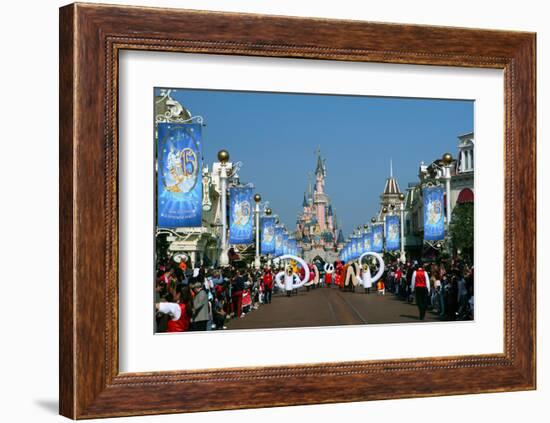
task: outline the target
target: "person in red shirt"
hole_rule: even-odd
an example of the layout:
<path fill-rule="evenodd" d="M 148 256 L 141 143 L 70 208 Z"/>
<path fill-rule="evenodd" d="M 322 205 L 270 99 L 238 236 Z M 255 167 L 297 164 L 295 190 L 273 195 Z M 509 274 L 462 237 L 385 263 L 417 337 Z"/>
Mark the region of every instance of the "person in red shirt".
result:
<path fill-rule="evenodd" d="M 428 273 L 423 268 L 421 263 L 419 263 L 416 270 L 413 273 L 411 283 L 411 289 L 414 293 L 417 306 L 419 310 L 419 319 L 424 321 L 427 304 L 428 296 L 430 290 L 429 277 Z"/>
<path fill-rule="evenodd" d="M 394 281 L 394 283 L 396 287 L 396 294 L 399 295 L 401 294 L 402 287 L 401 283 L 402 275 L 403 277 L 402 271 L 400 266 L 398 266 L 395 272 Z"/>
<path fill-rule="evenodd" d="M 189 330 L 192 313 L 191 296 L 187 288 L 183 288 L 176 293 L 176 303 L 164 302 L 156 303 L 156 310 L 169 315 L 170 319 L 167 323 L 167 327 L 166 332 L 184 332 Z"/>
<path fill-rule="evenodd" d="M 262 276 L 262 281 L 264 288 L 264 295 L 265 303 L 270 305 L 272 297 L 273 281 L 273 274 L 271 270 L 271 269 L 266 267 Z"/>

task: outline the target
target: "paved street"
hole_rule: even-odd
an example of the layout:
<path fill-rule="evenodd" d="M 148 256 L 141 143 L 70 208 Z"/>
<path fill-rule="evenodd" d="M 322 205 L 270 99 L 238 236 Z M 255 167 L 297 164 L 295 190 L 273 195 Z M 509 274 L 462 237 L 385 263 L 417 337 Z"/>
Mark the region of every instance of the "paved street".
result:
<path fill-rule="evenodd" d="M 341 291 L 335 287 L 331 288 L 319 288 L 306 292 L 306 288 L 301 288 L 297 294 L 289 298 L 281 294 L 274 295 L 271 304 L 262 304 L 260 308 L 249 313 L 245 317 L 238 319 L 231 319 L 227 324 L 228 329 L 288 328 L 295 327 L 329 326 L 386 323 L 402 323 L 419 322 L 417 305 L 406 303 L 391 294 L 379 296 L 375 291 L 368 295 L 364 293 L 362 288 L 358 287 L 355 293 Z M 425 322 L 439 321 L 434 314 L 427 312 Z"/>

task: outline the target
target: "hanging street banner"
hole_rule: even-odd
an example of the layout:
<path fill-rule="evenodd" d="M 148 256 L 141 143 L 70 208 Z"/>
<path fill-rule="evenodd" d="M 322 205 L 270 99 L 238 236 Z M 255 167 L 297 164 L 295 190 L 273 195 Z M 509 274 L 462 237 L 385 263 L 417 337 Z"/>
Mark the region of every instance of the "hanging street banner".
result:
<path fill-rule="evenodd" d="M 200 124 L 186 124 L 158 123 L 157 164 L 158 168 L 157 179 L 157 226 L 166 228 L 187 227 L 199 227 L 202 223 L 202 157 L 201 134 L 202 128 Z"/>
<path fill-rule="evenodd" d="M 372 226 L 372 251 L 375 252 L 379 253 L 383 251 L 383 225 L 381 224 L 376 224 Z"/>
<path fill-rule="evenodd" d="M 290 253 L 289 235 L 283 232 L 283 255 L 291 254 Z"/>
<path fill-rule="evenodd" d="M 230 207 L 230 218 L 229 241 L 230 244 L 250 244 L 254 242 L 253 219 L 253 187 L 229 187 Z"/>
<path fill-rule="evenodd" d="M 438 187 L 427 187 L 422 190 L 423 195 L 424 221 L 424 240 L 433 241 L 444 240 L 445 236 L 444 213 L 444 191 L 442 187 L 436 186 Z"/>
<path fill-rule="evenodd" d="M 280 256 L 284 254 L 283 246 L 284 238 L 284 234 L 282 226 L 276 226 L 275 229 L 275 256 Z"/>
<path fill-rule="evenodd" d="M 356 255 L 355 259 L 358 259 L 361 255 L 363 252 L 363 248 L 364 244 L 363 243 L 363 239 L 362 234 L 356 236 Z"/>
<path fill-rule="evenodd" d="M 363 253 L 366 252 L 371 252 L 372 250 L 372 231 L 371 233 L 370 231 L 363 234 Z"/>
<path fill-rule="evenodd" d="M 386 250 L 391 251 L 400 250 L 400 218 L 396 215 L 386 215 L 386 232 L 385 236 L 386 240 Z"/>
<path fill-rule="evenodd" d="M 271 254 L 275 253 L 275 217 L 263 217 L 261 221 L 261 242 L 260 249 L 262 254 Z"/>
<path fill-rule="evenodd" d="M 297 249 L 298 251 L 297 243 L 296 239 L 292 238 L 293 239 L 289 239 L 289 246 L 290 254 L 295 255 L 297 255 Z"/>

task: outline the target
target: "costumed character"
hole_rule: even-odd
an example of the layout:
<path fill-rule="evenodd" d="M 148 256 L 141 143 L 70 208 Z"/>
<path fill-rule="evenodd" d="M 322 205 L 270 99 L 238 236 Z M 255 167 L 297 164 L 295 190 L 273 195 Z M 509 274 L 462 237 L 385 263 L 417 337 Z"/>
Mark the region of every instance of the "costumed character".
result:
<path fill-rule="evenodd" d="M 299 288 L 307 283 L 310 277 L 310 271 L 305 261 L 297 256 L 291 255 L 283 255 L 278 259 L 283 260 L 289 258 L 293 259 L 295 263 L 294 267 L 290 265 L 286 266 L 284 271 L 277 273 L 275 280 L 278 286 L 283 290 L 285 290 L 287 297 L 291 296 L 293 290 Z M 297 261 L 299 262 L 304 272 L 303 279 L 298 276 Z"/>
<path fill-rule="evenodd" d="M 349 286 L 349 289 L 353 291 L 355 290 L 355 286 L 359 284 L 358 273 L 359 275 L 359 267 L 358 263 L 352 262 L 347 267 L 346 275 L 344 284 L 345 288 Z"/>
<path fill-rule="evenodd" d="M 368 264 L 364 264 L 363 267 L 361 274 L 361 283 L 364 288 L 364 292 L 369 295 L 372 287 L 372 278 Z"/>
<path fill-rule="evenodd" d="M 335 283 L 340 289 L 343 288 L 343 284 L 346 270 L 347 270 L 345 265 L 341 262 L 338 262 L 336 268 Z"/>
<path fill-rule="evenodd" d="M 325 284 L 328 286 L 330 286 L 332 282 L 333 275 L 335 268 L 333 264 L 325 263 L 324 267 L 325 275 Z"/>
<path fill-rule="evenodd" d="M 312 270 L 314 274 L 313 280 L 313 284 L 315 288 L 319 283 L 320 281 L 320 274 L 318 266 L 314 263 L 312 266 Z"/>
<path fill-rule="evenodd" d="M 363 268 L 363 272 L 361 277 L 361 281 L 366 293 L 370 293 L 370 289 L 374 283 L 376 283 L 381 277 L 385 269 L 385 265 L 382 257 L 380 254 L 373 252 L 366 252 L 361 255 L 359 259 L 359 263 L 362 263 L 363 258 L 367 256 L 372 256 L 376 258 L 379 263 L 379 268 L 377 272 L 374 277 L 372 277 L 369 266 L 366 263 Z M 384 285 L 382 281 L 382 287 L 378 282 L 377 289 L 379 294 L 385 294 Z"/>
<path fill-rule="evenodd" d="M 308 292 L 310 288 L 314 283 L 315 277 L 315 273 L 314 268 L 316 268 L 317 267 L 309 263 L 307 265 L 310 273 L 309 278 L 309 279 L 304 285 L 306 288 Z M 301 269 L 300 273 L 300 277 L 303 278 L 304 274 L 304 269 Z"/>

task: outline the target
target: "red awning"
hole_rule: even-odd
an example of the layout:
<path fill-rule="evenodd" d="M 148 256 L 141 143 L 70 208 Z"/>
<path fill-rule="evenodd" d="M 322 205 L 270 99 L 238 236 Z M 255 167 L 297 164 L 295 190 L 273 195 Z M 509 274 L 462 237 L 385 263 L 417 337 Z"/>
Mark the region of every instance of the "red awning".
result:
<path fill-rule="evenodd" d="M 465 188 L 461 190 L 457 199 L 457 204 L 470 203 L 474 202 L 474 194 L 472 190 L 468 188 Z"/>

